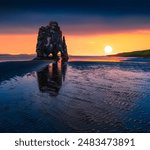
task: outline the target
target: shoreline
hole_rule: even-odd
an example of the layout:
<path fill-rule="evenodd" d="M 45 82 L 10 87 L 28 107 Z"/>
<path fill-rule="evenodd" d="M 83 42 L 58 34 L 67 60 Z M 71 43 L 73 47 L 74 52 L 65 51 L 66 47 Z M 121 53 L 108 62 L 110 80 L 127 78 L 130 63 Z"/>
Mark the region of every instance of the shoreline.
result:
<path fill-rule="evenodd" d="M 41 69 L 47 65 L 53 62 L 51 61 L 47 61 L 43 60 L 45 61 L 41 60 L 40 61 L 38 60 L 39 61 L 33 60 L 35 61 L 31 60 L 29 61 L 14 61 L 4 62 L 0 62 L 0 82 L 4 81 L 2 80 L 7 80 L 13 77 L 14 76 L 21 76 L 29 72 L 36 71 L 40 70 Z"/>

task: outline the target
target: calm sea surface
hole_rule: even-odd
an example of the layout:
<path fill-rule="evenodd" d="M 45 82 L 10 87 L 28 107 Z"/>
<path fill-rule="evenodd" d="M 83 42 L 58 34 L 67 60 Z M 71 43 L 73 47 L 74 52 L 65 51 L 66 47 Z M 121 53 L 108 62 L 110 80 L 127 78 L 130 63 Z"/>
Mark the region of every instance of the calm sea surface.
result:
<path fill-rule="evenodd" d="M 9 71 L 6 70 L 6 63 L 0 63 L 1 72 L 0 77 L 0 132 L 150 132 L 150 59 L 128 59 L 120 58 L 120 62 L 115 57 L 114 61 L 107 61 L 97 62 L 97 60 L 89 61 L 77 61 L 73 60 L 67 63 L 55 62 L 41 66 L 32 70 L 27 68 L 26 71 L 21 71 L 13 69 Z M 14 62 L 14 67 L 17 64 L 23 65 L 23 62 Z M 13 62 L 9 62 L 10 67 Z M 5 72 L 3 75 L 3 70 L 5 67 Z"/>

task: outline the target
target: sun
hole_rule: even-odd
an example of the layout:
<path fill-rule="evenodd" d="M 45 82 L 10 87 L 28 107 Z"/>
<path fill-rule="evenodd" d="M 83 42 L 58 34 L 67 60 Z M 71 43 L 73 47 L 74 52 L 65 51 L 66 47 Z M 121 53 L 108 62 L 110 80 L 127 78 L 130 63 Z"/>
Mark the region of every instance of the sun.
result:
<path fill-rule="evenodd" d="M 105 46 L 104 51 L 106 55 L 109 54 L 111 54 L 113 50 L 111 46 L 110 45 L 106 45 L 108 46 Z"/>

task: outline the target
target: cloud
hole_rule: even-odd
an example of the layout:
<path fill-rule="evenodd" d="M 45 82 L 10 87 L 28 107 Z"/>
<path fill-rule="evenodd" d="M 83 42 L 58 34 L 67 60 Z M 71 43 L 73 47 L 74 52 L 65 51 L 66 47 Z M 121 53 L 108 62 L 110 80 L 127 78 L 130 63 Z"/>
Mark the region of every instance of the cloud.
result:
<path fill-rule="evenodd" d="M 2 0 L 0 7 L 0 33 L 9 33 L 7 34 L 14 33 L 37 33 L 38 27 L 42 25 L 47 25 L 50 20 L 54 20 L 58 21 L 61 26 L 66 34 L 97 34 L 117 32 L 126 31 L 131 31 L 139 29 L 149 29 L 150 25 L 150 8 L 149 10 L 150 1 L 146 0 L 81 0 L 71 0 L 73 1 L 64 0 L 22 0 L 23 1 L 17 0 L 10 1 L 6 0 Z"/>
<path fill-rule="evenodd" d="M 148 0 L 69 0 L 71 1 L 65 0 L 18 0 L 12 0 L 14 1 L 6 0 L 1 0 L 1 3 L 0 8 L 1 12 L 4 11 L 8 13 L 14 11 L 22 11 L 20 10 L 27 11 L 42 11 L 47 12 L 51 11 L 53 12 L 58 11 L 65 12 L 70 13 L 68 12 L 77 13 L 84 13 L 89 14 L 87 13 L 111 15 L 125 14 L 123 15 L 130 14 L 139 14 L 150 15 L 150 8 L 149 10 L 150 1 Z"/>

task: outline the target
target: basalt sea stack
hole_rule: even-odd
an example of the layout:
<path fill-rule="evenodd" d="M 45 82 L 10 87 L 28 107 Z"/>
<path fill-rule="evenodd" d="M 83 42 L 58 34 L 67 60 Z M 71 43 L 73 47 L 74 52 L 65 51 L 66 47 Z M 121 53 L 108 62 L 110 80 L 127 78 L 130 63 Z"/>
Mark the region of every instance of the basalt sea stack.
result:
<path fill-rule="evenodd" d="M 65 37 L 62 35 L 62 31 L 61 31 L 59 26 L 57 22 L 53 21 L 49 22 L 49 25 L 45 26 L 41 26 L 39 29 L 37 41 L 36 50 L 37 55 L 36 59 L 42 60 L 44 59 L 48 59 L 53 58 L 51 59 L 58 60 L 59 58 L 58 53 L 60 52 L 62 60 L 67 61 L 69 57 L 68 58 L 67 46 L 65 41 Z M 52 57 L 49 56 L 52 55 Z"/>

